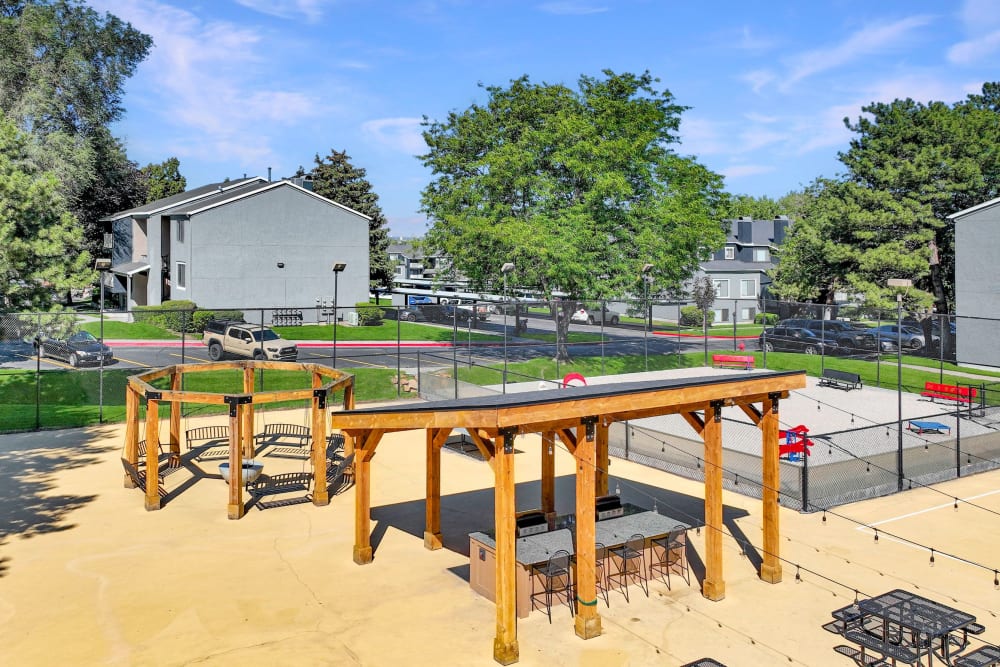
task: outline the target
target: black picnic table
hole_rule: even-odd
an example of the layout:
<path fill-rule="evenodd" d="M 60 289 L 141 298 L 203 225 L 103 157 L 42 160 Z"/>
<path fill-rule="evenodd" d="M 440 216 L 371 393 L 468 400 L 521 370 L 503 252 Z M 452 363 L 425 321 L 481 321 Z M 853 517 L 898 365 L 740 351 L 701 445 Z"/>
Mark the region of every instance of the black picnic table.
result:
<path fill-rule="evenodd" d="M 951 634 L 976 624 L 976 617 L 970 614 L 916 594 L 898 588 L 872 598 L 858 600 L 857 604 L 861 615 L 859 626 L 862 634 L 872 636 L 865 628 L 864 617 L 868 616 L 882 620 L 882 635 L 878 639 L 888 647 L 897 646 L 913 652 L 918 656 L 928 655 L 928 665 L 933 663 L 935 642 L 940 642 L 940 657 L 944 664 L 951 664 Z M 870 648 L 874 648 L 866 637 L 846 632 L 845 637 Z M 963 635 L 962 644 L 967 639 Z"/>

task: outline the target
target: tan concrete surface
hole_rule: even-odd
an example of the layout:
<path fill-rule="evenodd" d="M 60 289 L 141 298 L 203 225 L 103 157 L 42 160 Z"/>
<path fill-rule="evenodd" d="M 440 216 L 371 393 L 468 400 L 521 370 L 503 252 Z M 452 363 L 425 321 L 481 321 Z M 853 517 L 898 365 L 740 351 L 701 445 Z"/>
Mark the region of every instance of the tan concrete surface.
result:
<path fill-rule="evenodd" d="M 207 478 L 181 472 L 166 478 L 171 494 L 161 511 L 145 512 L 141 491 L 123 488 L 120 462 L 122 425 L 0 436 L 0 665 L 491 665 L 496 608 L 468 587 L 468 532 L 492 526 L 492 473 L 485 463 L 448 451 L 442 455 L 442 526 L 445 549 L 424 550 L 424 437 L 422 432 L 386 436 L 373 460 L 373 564 L 353 564 L 353 490 L 335 496 L 326 508 L 307 504 L 261 511 L 252 508 L 239 522 L 226 519 L 226 488 L 212 463 L 202 464 Z M 820 629 L 832 610 L 853 600 L 855 589 L 870 595 L 899 587 L 914 590 L 977 615 L 988 630 L 981 639 L 1000 643 L 1000 596 L 990 573 L 939 554 L 931 567 L 928 551 L 892 539 L 884 531 L 993 567 L 1000 567 L 1000 471 L 937 485 L 946 496 L 924 489 L 839 508 L 837 512 L 862 522 L 879 523 L 881 538 L 845 519 L 781 511 L 782 557 L 800 565 L 801 583 L 795 583 L 795 565 L 785 564 L 782 584 L 765 584 L 756 577 L 753 552 L 744 558 L 732 537 L 724 538 L 726 598 L 712 603 L 698 592 L 705 535 L 689 534 L 694 556 L 692 585 L 653 583 L 649 599 L 633 587 L 630 604 L 613 592 L 610 608 L 600 604 L 604 635 L 585 641 L 576 636 L 568 608 L 555 609 L 551 626 L 540 612 L 518 623 L 520 665 L 673 666 L 708 655 L 730 666 L 852 665 L 833 650 L 840 638 Z M 625 499 L 680 518 L 701 512 L 702 485 L 628 462 L 612 460 L 610 488 L 620 487 Z M 538 506 L 539 438 L 517 439 L 518 509 Z M 761 545 L 761 509 L 757 500 L 726 492 L 727 528 Z M 557 454 L 558 506 L 572 507 L 572 458 L 562 448 Z M 265 471 L 301 469 L 302 463 L 265 459 Z M 970 499 L 979 506 L 953 510 L 951 496 Z M 302 423 L 300 413 L 281 420 Z"/>

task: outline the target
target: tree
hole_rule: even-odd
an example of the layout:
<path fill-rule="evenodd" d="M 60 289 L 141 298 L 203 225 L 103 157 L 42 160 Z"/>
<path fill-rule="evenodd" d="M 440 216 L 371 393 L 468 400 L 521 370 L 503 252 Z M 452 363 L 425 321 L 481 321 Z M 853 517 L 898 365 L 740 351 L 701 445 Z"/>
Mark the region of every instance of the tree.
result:
<path fill-rule="evenodd" d="M 171 157 L 161 163 L 156 164 L 151 163 L 142 168 L 141 171 L 146 181 L 147 187 L 146 203 L 184 192 L 187 187 L 186 178 L 180 173 L 178 157 Z"/>
<path fill-rule="evenodd" d="M 366 178 L 366 170 L 353 165 L 346 151 L 331 150 L 330 155 L 323 159 L 317 154 L 312 172 L 313 190 L 318 194 L 350 208 L 369 217 L 369 269 L 370 285 L 374 288 L 390 289 L 392 285 L 393 267 L 389 260 L 387 221 L 379 205 L 378 196 Z M 304 170 L 300 167 L 297 176 L 305 176 Z"/>
<path fill-rule="evenodd" d="M 712 280 L 708 275 L 698 277 L 694 280 L 691 291 L 691 296 L 693 301 L 701 312 L 703 329 L 704 351 L 704 364 L 708 365 L 708 336 L 707 332 L 708 320 L 708 313 L 714 304 L 716 296 L 716 292 L 714 284 Z"/>
<path fill-rule="evenodd" d="M 644 264 L 653 264 L 651 292 L 676 290 L 697 270 L 699 261 L 724 242 L 724 231 L 714 215 L 721 198 L 721 178 L 693 160 L 670 151 L 685 107 L 676 104 L 669 90 L 655 90 L 652 76 L 605 71 L 603 77 L 581 77 L 575 90 L 561 84 L 533 84 L 526 75 L 504 87 L 486 86 L 487 102 L 449 113 L 445 121 L 424 120 L 424 138 L 430 151 L 419 159 L 432 170 L 433 180 L 422 192 L 422 209 L 433 222 L 425 241 L 429 248 L 452 259 L 443 276 L 463 274 L 477 290 L 502 284 L 501 266 L 513 261 L 518 284 L 536 289 L 551 300 L 558 291 L 570 295 L 553 314 L 559 334 L 557 357 L 567 361 L 566 334 L 575 300 L 595 300 L 641 292 Z"/>
<path fill-rule="evenodd" d="M 121 118 L 125 82 L 148 53 L 152 43 L 151 38 L 109 13 L 101 15 L 78 0 L 0 0 L 0 108 L 33 140 L 27 152 L 38 170 L 50 172 L 58 178 L 59 189 L 70 211 L 78 218 L 90 247 L 100 246 L 100 216 L 144 202 L 145 189 L 136 178 L 137 167 L 128 160 L 121 143 L 112 137 L 107 126 Z"/>
<path fill-rule="evenodd" d="M 57 180 L 52 173 L 37 171 L 30 158 L 29 138 L 18 130 L 12 122 L 0 114 L 0 277 L 0 308 L 46 310 L 51 307 L 54 293 L 87 286 L 96 276 L 90 266 L 90 255 L 83 249 L 80 231 L 59 193 Z"/>

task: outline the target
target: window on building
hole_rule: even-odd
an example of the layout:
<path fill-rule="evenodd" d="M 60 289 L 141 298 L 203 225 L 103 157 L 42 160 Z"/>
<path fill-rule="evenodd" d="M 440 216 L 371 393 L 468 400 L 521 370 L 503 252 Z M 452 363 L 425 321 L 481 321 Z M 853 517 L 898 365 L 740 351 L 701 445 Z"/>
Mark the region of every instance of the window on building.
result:
<path fill-rule="evenodd" d="M 729 246 L 730 247 L 725 247 L 724 252 L 724 256 L 726 260 L 734 260 L 736 254 L 735 247 Z"/>
<path fill-rule="evenodd" d="M 713 281 L 716 294 L 716 298 L 729 298 L 729 279 L 717 279 Z"/>
<path fill-rule="evenodd" d="M 740 319 L 743 321 L 750 321 L 754 319 L 755 315 L 755 308 L 750 307 L 748 308 L 742 308 L 740 311 Z"/>
<path fill-rule="evenodd" d="M 753 251 L 753 262 L 766 262 L 770 261 L 770 254 L 768 248 L 755 248 Z"/>
<path fill-rule="evenodd" d="M 176 287 L 182 289 L 186 288 L 186 264 L 184 263 L 178 262 L 176 266 Z"/>
<path fill-rule="evenodd" d="M 740 297 L 749 297 L 751 298 L 756 297 L 756 281 L 752 279 L 744 279 L 740 281 Z"/>
<path fill-rule="evenodd" d="M 185 235 L 185 221 L 182 219 L 177 219 L 177 242 L 184 243 Z"/>

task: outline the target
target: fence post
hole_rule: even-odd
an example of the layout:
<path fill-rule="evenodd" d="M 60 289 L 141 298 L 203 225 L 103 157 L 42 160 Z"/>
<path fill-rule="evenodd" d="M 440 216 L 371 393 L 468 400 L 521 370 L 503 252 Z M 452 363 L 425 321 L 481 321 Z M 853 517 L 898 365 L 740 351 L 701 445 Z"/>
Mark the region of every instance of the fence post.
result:
<path fill-rule="evenodd" d="M 801 489 L 802 511 L 808 513 L 809 503 L 809 477 L 808 470 L 809 448 L 803 445 L 801 479 Z M 780 496 L 780 488 L 779 490 L 779 498 Z"/>
<path fill-rule="evenodd" d="M 40 370 L 41 348 L 41 313 L 37 314 L 37 320 L 35 329 L 36 333 L 34 338 L 36 362 L 35 389 L 35 431 L 40 430 Z"/>
<path fill-rule="evenodd" d="M 630 443 L 631 435 L 631 429 L 630 424 L 628 420 L 623 423 L 625 427 L 625 460 L 629 460 Z"/>
<path fill-rule="evenodd" d="M 458 309 L 457 304 L 452 304 L 453 320 L 453 326 L 452 330 L 453 334 L 452 348 L 453 354 L 453 374 L 454 396 L 455 400 L 458 400 L 459 396 L 458 373 L 457 350 L 457 317 Z"/>
<path fill-rule="evenodd" d="M 956 477 L 961 477 L 961 422 L 962 418 L 961 413 L 962 408 L 960 404 L 956 404 Z"/>
<path fill-rule="evenodd" d="M 402 379 L 401 370 L 401 325 L 400 318 L 402 311 L 402 307 L 396 311 L 397 333 L 396 349 L 397 369 L 397 397 L 401 396 Z M 418 387 L 419 385 L 419 373 L 418 375 Z"/>
<path fill-rule="evenodd" d="M 422 397 L 422 392 L 421 390 L 423 386 L 421 368 L 421 352 L 418 348 L 417 353 L 417 375 L 418 397 Z"/>

